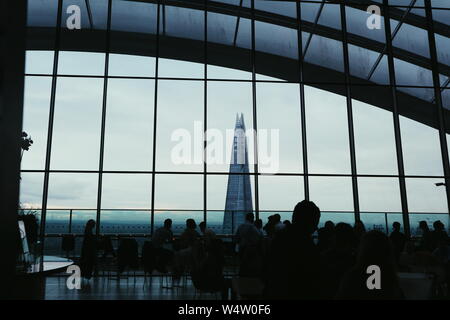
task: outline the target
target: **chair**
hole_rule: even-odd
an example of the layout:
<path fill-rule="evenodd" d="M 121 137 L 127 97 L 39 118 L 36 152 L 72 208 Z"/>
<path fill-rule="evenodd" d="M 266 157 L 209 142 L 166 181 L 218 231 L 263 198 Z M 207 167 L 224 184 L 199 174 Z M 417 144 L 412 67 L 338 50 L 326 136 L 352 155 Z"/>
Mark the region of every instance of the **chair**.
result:
<path fill-rule="evenodd" d="M 68 258 L 69 256 L 69 252 L 70 252 L 74 251 L 75 247 L 75 236 L 70 234 L 68 235 L 63 235 L 62 238 L 62 246 L 61 244 L 62 251 L 66 253 L 66 257 Z"/>
<path fill-rule="evenodd" d="M 128 271 L 133 270 L 134 272 L 134 276 L 136 275 L 136 269 L 138 269 L 139 265 L 138 245 L 136 239 L 125 238 L 121 238 L 117 254 L 118 258 L 118 279 L 120 279 L 120 275 L 126 270 Z M 136 276 L 133 280 L 136 281 Z"/>
<path fill-rule="evenodd" d="M 147 281 L 147 274 L 151 275 L 150 276 L 150 280 L 152 279 L 152 275 L 153 271 L 156 267 L 155 250 L 151 241 L 145 241 L 142 248 L 142 261 L 144 272 L 144 286 L 146 285 Z"/>

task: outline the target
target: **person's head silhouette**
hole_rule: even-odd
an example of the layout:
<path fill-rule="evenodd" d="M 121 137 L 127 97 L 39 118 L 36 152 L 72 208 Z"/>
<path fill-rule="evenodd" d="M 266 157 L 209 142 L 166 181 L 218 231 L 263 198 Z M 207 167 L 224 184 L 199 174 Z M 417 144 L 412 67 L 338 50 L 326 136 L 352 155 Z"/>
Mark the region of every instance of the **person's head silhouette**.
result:
<path fill-rule="evenodd" d="M 193 219 L 187 219 L 186 221 L 186 225 L 187 229 L 196 229 L 197 226 L 195 220 Z"/>
<path fill-rule="evenodd" d="M 254 221 L 254 214 L 252 212 L 248 212 L 245 217 L 246 221 L 247 221 L 251 223 L 255 222 Z"/>
<path fill-rule="evenodd" d="M 95 220 L 91 219 L 86 223 L 85 229 L 85 233 L 84 231 L 85 236 L 87 234 L 92 234 L 93 232 L 94 227 L 95 229 L 96 224 Z"/>
<path fill-rule="evenodd" d="M 354 248 L 356 241 L 356 240 L 353 228 L 349 224 L 341 222 L 335 226 L 335 246 L 338 248 Z"/>
<path fill-rule="evenodd" d="M 207 222 L 203 221 L 199 224 L 200 231 L 203 233 L 205 232 L 206 228 L 206 223 Z"/>
<path fill-rule="evenodd" d="M 171 229 L 172 224 L 172 220 L 170 219 L 166 219 L 164 222 L 164 228 L 169 229 Z"/>
<path fill-rule="evenodd" d="M 393 231 L 399 232 L 400 230 L 400 229 L 401 226 L 399 222 L 394 222 L 392 226 L 393 226 Z"/>
<path fill-rule="evenodd" d="M 292 216 L 292 224 L 301 228 L 307 232 L 312 234 L 317 228 L 320 218 L 321 213 L 319 208 L 312 201 L 304 200 L 296 204 Z"/>
<path fill-rule="evenodd" d="M 426 221 L 423 220 L 419 222 L 419 227 L 422 231 L 426 232 L 430 230 L 429 229 L 428 225 Z"/>

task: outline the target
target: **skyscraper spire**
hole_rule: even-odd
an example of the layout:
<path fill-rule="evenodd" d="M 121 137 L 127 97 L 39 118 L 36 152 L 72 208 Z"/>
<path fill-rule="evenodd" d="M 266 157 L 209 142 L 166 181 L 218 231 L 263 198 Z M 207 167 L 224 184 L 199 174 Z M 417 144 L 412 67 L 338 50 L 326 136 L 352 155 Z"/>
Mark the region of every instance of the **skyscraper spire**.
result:
<path fill-rule="evenodd" d="M 233 141 L 231 162 L 229 172 L 226 200 L 223 225 L 223 233 L 234 233 L 239 225 L 245 222 L 245 215 L 249 212 L 253 211 L 252 195 L 250 181 L 248 161 L 247 140 L 245 134 L 245 126 L 243 114 L 241 112 L 241 115 L 237 114 Z"/>

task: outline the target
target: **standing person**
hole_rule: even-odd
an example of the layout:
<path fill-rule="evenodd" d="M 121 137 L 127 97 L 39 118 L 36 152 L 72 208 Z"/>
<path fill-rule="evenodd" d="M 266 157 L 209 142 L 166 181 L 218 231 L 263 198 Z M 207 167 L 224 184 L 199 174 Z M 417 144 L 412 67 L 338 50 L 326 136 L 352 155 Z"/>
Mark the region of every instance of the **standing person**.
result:
<path fill-rule="evenodd" d="M 400 256 L 400 255 L 403 250 L 405 246 L 406 241 L 406 237 L 400 230 L 401 226 L 399 222 L 394 222 L 392 226 L 393 226 L 393 230 L 389 237 L 393 247 L 394 255 L 396 262 L 398 263 Z"/>
<path fill-rule="evenodd" d="M 235 240 L 238 245 L 238 251 L 240 263 L 240 267 L 239 272 L 241 276 L 254 277 L 259 277 L 262 272 L 262 259 L 261 244 L 262 236 L 258 231 L 254 224 L 254 214 L 250 212 L 246 214 L 245 222 L 238 227 L 235 236 Z"/>
<path fill-rule="evenodd" d="M 256 219 L 254 223 L 254 224 L 256 228 L 262 237 L 263 235 L 264 237 L 263 224 L 263 223 L 261 219 Z"/>
<path fill-rule="evenodd" d="M 319 274 L 320 264 L 320 259 L 319 252 L 313 240 L 312 234 L 316 231 L 320 216 L 320 209 L 312 202 L 305 200 L 295 206 L 292 217 L 292 224 L 275 234 L 268 257 L 268 264 L 265 277 L 266 283 L 264 295 L 269 299 L 318 299 L 320 296 L 320 278 Z"/>
<path fill-rule="evenodd" d="M 82 245 L 80 261 L 81 275 L 84 279 L 90 280 L 92 276 L 92 273 L 96 264 L 97 252 L 97 247 L 96 238 L 93 232 L 94 227 L 95 228 L 96 224 L 95 220 L 90 219 L 86 224 L 85 228 L 83 241 Z"/>
<path fill-rule="evenodd" d="M 333 222 L 331 221 L 326 221 L 323 227 L 318 230 L 318 241 L 317 245 L 320 252 L 324 251 L 331 248 L 333 244 L 335 233 L 335 226 Z"/>
<path fill-rule="evenodd" d="M 419 229 L 420 229 L 422 233 L 419 246 L 419 251 L 424 251 L 431 252 L 432 243 L 431 238 L 431 234 L 430 230 L 426 221 L 423 220 L 419 222 Z"/>

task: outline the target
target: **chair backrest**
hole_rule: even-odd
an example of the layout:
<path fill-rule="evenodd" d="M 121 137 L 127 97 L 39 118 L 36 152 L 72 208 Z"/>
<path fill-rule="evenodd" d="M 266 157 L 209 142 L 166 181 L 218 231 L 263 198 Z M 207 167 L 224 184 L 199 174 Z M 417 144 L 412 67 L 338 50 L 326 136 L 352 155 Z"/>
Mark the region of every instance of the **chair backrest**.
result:
<path fill-rule="evenodd" d="M 155 257 L 155 249 L 151 241 L 145 241 L 142 248 L 142 261 L 143 263 L 144 271 L 147 272 L 151 273 L 155 268 L 156 264 Z"/>
<path fill-rule="evenodd" d="M 122 270 L 126 267 L 137 268 L 139 267 L 139 263 L 138 246 L 136 239 L 127 238 L 123 238 L 120 242 L 118 250 L 118 259 L 119 269 Z"/>
<path fill-rule="evenodd" d="M 428 300 L 432 298 L 433 287 L 434 281 L 434 276 L 426 273 L 398 273 L 400 286 L 407 300 Z"/>
<path fill-rule="evenodd" d="M 65 251 L 73 251 L 75 247 L 75 236 L 73 235 L 64 235 L 62 238 L 62 250 Z"/>

